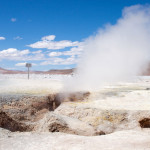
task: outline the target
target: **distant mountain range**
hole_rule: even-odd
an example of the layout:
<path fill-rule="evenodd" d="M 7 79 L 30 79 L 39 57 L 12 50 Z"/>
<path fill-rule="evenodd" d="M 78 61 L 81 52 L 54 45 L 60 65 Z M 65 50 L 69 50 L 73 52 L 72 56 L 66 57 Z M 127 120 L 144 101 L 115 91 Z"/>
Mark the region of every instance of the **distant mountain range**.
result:
<path fill-rule="evenodd" d="M 63 74 L 61 75 L 69 74 L 73 73 L 75 69 L 74 68 L 72 69 L 65 69 L 57 70 L 55 69 L 47 71 L 30 71 L 31 74 Z M 0 67 L 0 74 L 27 74 L 27 71 L 12 70 L 5 69 Z"/>
<path fill-rule="evenodd" d="M 54 69 L 46 71 L 32 71 L 31 69 L 30 73 L 33 74 L 51 74 L 60 75 L 58 74 L 62 75 L 71 74 L 75 71 L 75 68 L 71 69 L 59 69 L 61 70 Z M 0 67 L 0 74 L 27 74 L 27 71 L 12 70 L 5 69 Z M 150 76 L 150 67 L 146 69 L 148 70 L 146 71 L 145 71 L 141 74 L 145 76 Z"/>

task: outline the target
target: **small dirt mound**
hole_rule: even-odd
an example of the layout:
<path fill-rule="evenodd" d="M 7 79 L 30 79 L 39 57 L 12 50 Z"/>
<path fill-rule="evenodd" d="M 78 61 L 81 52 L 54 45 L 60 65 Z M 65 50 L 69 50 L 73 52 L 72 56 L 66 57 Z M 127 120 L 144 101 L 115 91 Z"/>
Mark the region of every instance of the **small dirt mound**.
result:
<path fill-rule="evenodd" d="M 25 132 L 26 131 L 30 131 L 31 130 L 30 127 L 22 123 L 20 123 L 14 120 L 5 113 L 6 112 L 0 111 L 0 127 L 3 127 L 1 128 L 7 129 L 13 132 L 18 131 Z"/>
<path fill-rule="evenodd" d="M 52 94 L 48 96 L 48 102 L 49 108 L 52 112 L 53 111 L 58 107 L 59 107 L 59 106 L 62 102 L 71 101 L 71 102 L 78 101 L 82 101 L 88 98 L 90 94 L 89 92 L 76 92 L 74 93 L 60 93 Z"/>
<path fill-rule="evenodd" d="M 141 128 L 150 128 L 150 118 L 146 118 L 142 119 L 141 121 L 139 121 Z"/>
<path fill-rule="evenodd" d="M 82 101 L 88 98 L 90 94 L 89 92 L 77 92 L 73 93 L 59 93 L 55 95 L 55 101 L 54 99 L 55 103 L 56 103 L 60 104 L 61 102 L 72 101 L 70 102 L 78 101 Z"/>

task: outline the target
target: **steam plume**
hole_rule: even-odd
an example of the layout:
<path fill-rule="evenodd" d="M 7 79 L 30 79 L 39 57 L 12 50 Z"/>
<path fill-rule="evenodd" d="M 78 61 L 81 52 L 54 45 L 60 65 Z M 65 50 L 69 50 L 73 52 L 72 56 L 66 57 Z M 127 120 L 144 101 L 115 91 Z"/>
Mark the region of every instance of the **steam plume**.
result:
<path fill-rule="evenodd" d="M 134 5 L 136 6 L 127 7 L 123 9 L 122 16 L 115 25 L 107 24 L 104 28 L 99 30 L 95 36 L 92 36 L 85 40 L 84 51 L 82 56 L 78 64 L 77 70 L 77 74 L 71 83 L 71 87 L 73 87 L 77 90 L 97 89 L 106 83 L 110 83 L 118 81 L 122 81 L 130 78 L 134 76 L 138 75 L 146 68 L 148 63 L 150 60 L 150 5 L 141 6 L 143 5 Z"/>

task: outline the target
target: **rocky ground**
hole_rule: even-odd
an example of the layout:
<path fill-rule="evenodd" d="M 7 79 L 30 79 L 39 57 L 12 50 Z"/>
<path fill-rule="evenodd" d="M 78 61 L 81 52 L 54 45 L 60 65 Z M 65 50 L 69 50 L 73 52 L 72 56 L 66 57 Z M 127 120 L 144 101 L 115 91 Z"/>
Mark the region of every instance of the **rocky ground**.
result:
<path fill-rule="evenodd" d="M 0 150 L 34 150 L 32 149 L 44 150 L 48 149 L 55 150 L 96 150 L 100 149 L 105 150 L 150 150 L 150 84 L 149 79 L 144 79 L 129 83 L 121 83 L 114 86 L 108 86 L 97 91 L 79 92 L 66 93 L 61 92 L 62 83 L 57 81 L 52 80 L 41 84 L 41 92 L 37 81 L 33 81 L 26 83 L 22 89 L 20 84 L 12 84 L 15 82 L 10 82 L 9 89 L 7 89 L 6 84 L 1 85 L 0 89 L 2 89 L 0 95 Z M 30 83 L 32 83 L 32 88 L 31 89 Z M 39 89 L 40 93 L 36 93 Z M 38 85 L 37 87 L 33 85 Z"/>

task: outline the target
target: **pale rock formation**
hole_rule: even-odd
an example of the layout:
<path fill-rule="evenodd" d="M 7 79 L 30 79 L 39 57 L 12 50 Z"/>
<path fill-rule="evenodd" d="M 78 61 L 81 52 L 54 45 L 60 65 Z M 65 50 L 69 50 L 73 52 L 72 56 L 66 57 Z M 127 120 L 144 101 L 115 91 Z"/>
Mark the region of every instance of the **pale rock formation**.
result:
<path fill-rule="evenodd" d="M 52 112 L 50 112 L 46 114 L 45 115 L 41 120 L 37 122 L 37 125 L 36 125 L 34 130 L 40 132 L 60 132 L 74 134 L 88 136 L 90 136 L 98 134 L 102 134 L 101 132 L 97 133 L 96 132 L 92 126 L 87 124 L 87 123 L 81 121 L 77 119 L 69 117 L 63 115 L 59 115 Z"/>
<path fill-rule="evenodd" d="M 123 88 L 122 86 L 122 89 L 109 89 L 103 92 L 93 93 L 91 95 L 89 99 L 81 102 L 65 102 L 60 105 L 54 112 L 57 114 L 66 115 L 66 116 L 78 119 L 91 125 L 97 129 L 97 131 L 102 131 L 107 134 L 110 133 L 117 131 L 135 129 L 140 130 L 138 129 L 145 128 L 150 128 L 150 91 L 145 88 L 146 87 L 141 87 L 141 89 L 139 89 L 140 87 L 132 88 L 134 87 Z M 143 121 L 145 125 L 143 125 Z"/>

